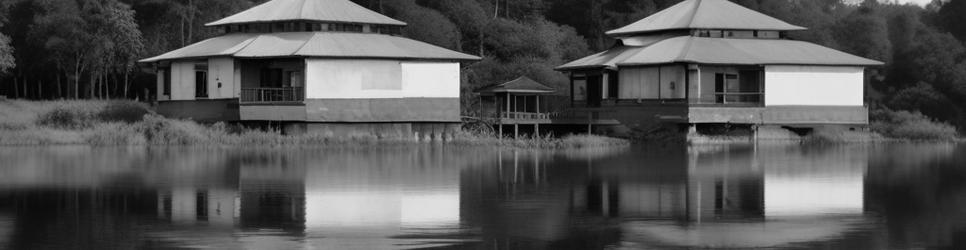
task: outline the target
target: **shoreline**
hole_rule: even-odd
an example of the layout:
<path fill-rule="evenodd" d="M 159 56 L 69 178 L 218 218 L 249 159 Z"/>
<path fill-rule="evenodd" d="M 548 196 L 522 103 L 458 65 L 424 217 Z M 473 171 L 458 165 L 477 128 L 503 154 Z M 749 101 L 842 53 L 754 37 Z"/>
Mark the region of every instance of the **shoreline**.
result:
<path fill-rule="evenodd" d="M 169 119 L 156 114 L 145 104 L 127 100 L 80 100 L 44 101 L 1 100 L 0 105 L 0 146 L 88 145 L 93 146 L 168 146 L 173 145 L 196 146 L 265 146 L 269 147 L 292 146 L 342 146 L 353 145 L 364 146 L 387 145 L 438 144 L 461 146 L 494 146 L 524 148 L 572 148 L 625 146 L 633 144 L 667 144 L 708 145 L 762 143 L 833 144 L 867 144 L 907 142 L 914 143 L 964 143 L 966 137 L 934 139 L 890 138 L 873 131 L 823 133 L 805 136 L 767 136 L 763 138 L 746 135 L 710 135 L 661 131 L 638 138 L 622 138 L 581 134 L 556 137 L 499 138 L 491 134 L 480 134 L 464 131 L 431 137 L 422 137 L 418 135 L 387 138 L 374 136 L 336 137 L 316 134 L 296 135 L 284 135 L 277 131 L 267 131 L 223 123 L 203 124 L 188 120 Z"/>

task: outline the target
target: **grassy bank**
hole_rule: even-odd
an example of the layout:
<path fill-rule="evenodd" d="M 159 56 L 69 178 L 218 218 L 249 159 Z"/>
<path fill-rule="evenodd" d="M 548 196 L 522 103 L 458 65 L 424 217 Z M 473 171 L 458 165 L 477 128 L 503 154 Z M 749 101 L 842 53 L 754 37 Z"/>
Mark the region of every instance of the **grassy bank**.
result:
<path fill-rule="evenodd" d="M 560 138 L 543 137 L 519 139 L 498 139 L 493 136 L 466 132 L 458 133 L 447 138 L 424 141 L 416 139 L 389 139 L 372 136 L 358 137 L 329 137 L 318 135 L 283 135 L 276 131 L 265 131 L 221 123 L 211 124 L 200 124 L 192 121 L 169 119 L 156 114 L 145 104 L 129 101 L 29 101 L 7 100 L 0 102 L 0 145 L 48 145 L 71 144 L 106 145 L 230 145 L 263 146 L 307 145 L 375 145 L 402 143 L 432 142 L 462 145 L 490 145 L 537 148 L 571 148 L 624 145 L 629 143 L 624 140 L 599 136 L 577 135 Z"/>
<path fill-rule="evenodd" d="M 946 123 L 937 121 L 917 112 L 882 110 L 875 110 L 870 112 L 870 129 L 874 132 L 881 135 L 885 138 L 896 140 L 921 141 L 962 141 L 957 132 L 956 127 Z"/>

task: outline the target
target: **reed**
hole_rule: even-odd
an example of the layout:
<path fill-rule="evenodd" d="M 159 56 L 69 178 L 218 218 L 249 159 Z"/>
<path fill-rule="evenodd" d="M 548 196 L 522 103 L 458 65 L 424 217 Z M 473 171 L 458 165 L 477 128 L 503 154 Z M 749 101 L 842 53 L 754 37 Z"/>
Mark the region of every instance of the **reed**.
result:
<path fill-rule="evenodd" d="M 426 143 L 440 143 L 458 145 L 502 146 L 528 148 L 573 148 L 627 145 L 627 140 L 591 135 L 570 135 L 559 138 L 541 136 L 516 139 L 498 138 L 494 135 L 469 132 L 461 132 L 442 138 L 382 138 L 374 136 L 336 137 L 315 134 L 295 135 L 284 135 L 277 131 L 266 131 L 219 123 L 208 125 L 185 120 L 169 119 L 153 113 L 146 105 L 131 101 L 59 101 L 41 102 L 19 101 L 0 101 L 0 135 L 0 145 L 30 145 L 83 144 L 103 146 L 126 145 L 197 145 L 220 146 L 250 146 L 345 145 L 361 146 L 395 144 Z"/>

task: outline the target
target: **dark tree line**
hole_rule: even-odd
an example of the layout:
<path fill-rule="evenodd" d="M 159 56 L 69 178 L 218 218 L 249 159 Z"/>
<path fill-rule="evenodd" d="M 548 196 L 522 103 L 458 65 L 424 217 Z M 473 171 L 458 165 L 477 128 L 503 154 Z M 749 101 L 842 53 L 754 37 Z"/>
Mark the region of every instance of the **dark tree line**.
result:
<path fill-rule="evenodd" d="M 0 96 L 37 99 L 70 98 L 145 98 L 154 87 L 154 78 L 147 66 L 135 64 L 137 59 L 156 55 L 220 34 L 218 30 L 206 28 L 203 24 L 237 12 L 266 0 L 0 0 Z M 352 0 L 361 5 L 410 24 L 403 31 L 404 36 L 484 57 L 481 62 L 468 65 L 464 70 L 464 106 L 471 107 L 476 99 L 469 90 L 524 75 L 566 91 L 567 77 L 554 71 L 553 67 L 611 46 L 613 42 L 604 32 L 638 20 L 681 1 L 673 0 Z M 808 41 L 886 62 L 886 66 L 874 68 L 869 75 L 868 101 L 873 108 L 918 110 L 932 117 L 966 127 L 966 0 L 937 0 L 925 7 L 867 0 L 857 4 L 842 0 L 731 0 L 739 4 L 809 29 L 791 33 L 791 38 Z"/>

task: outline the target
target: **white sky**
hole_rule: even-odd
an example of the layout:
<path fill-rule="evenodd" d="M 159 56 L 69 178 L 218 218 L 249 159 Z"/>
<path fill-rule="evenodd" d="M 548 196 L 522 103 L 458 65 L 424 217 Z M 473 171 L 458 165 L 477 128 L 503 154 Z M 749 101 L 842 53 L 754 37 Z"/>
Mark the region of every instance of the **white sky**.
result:
<path fill-rule="evenodd" d="M 921 6 L 925 6 L 925 5 L 930 3 L 932 1 L 930 0 L 899 0 L 900 3 L 913 3 L 917 4 Z"/>

